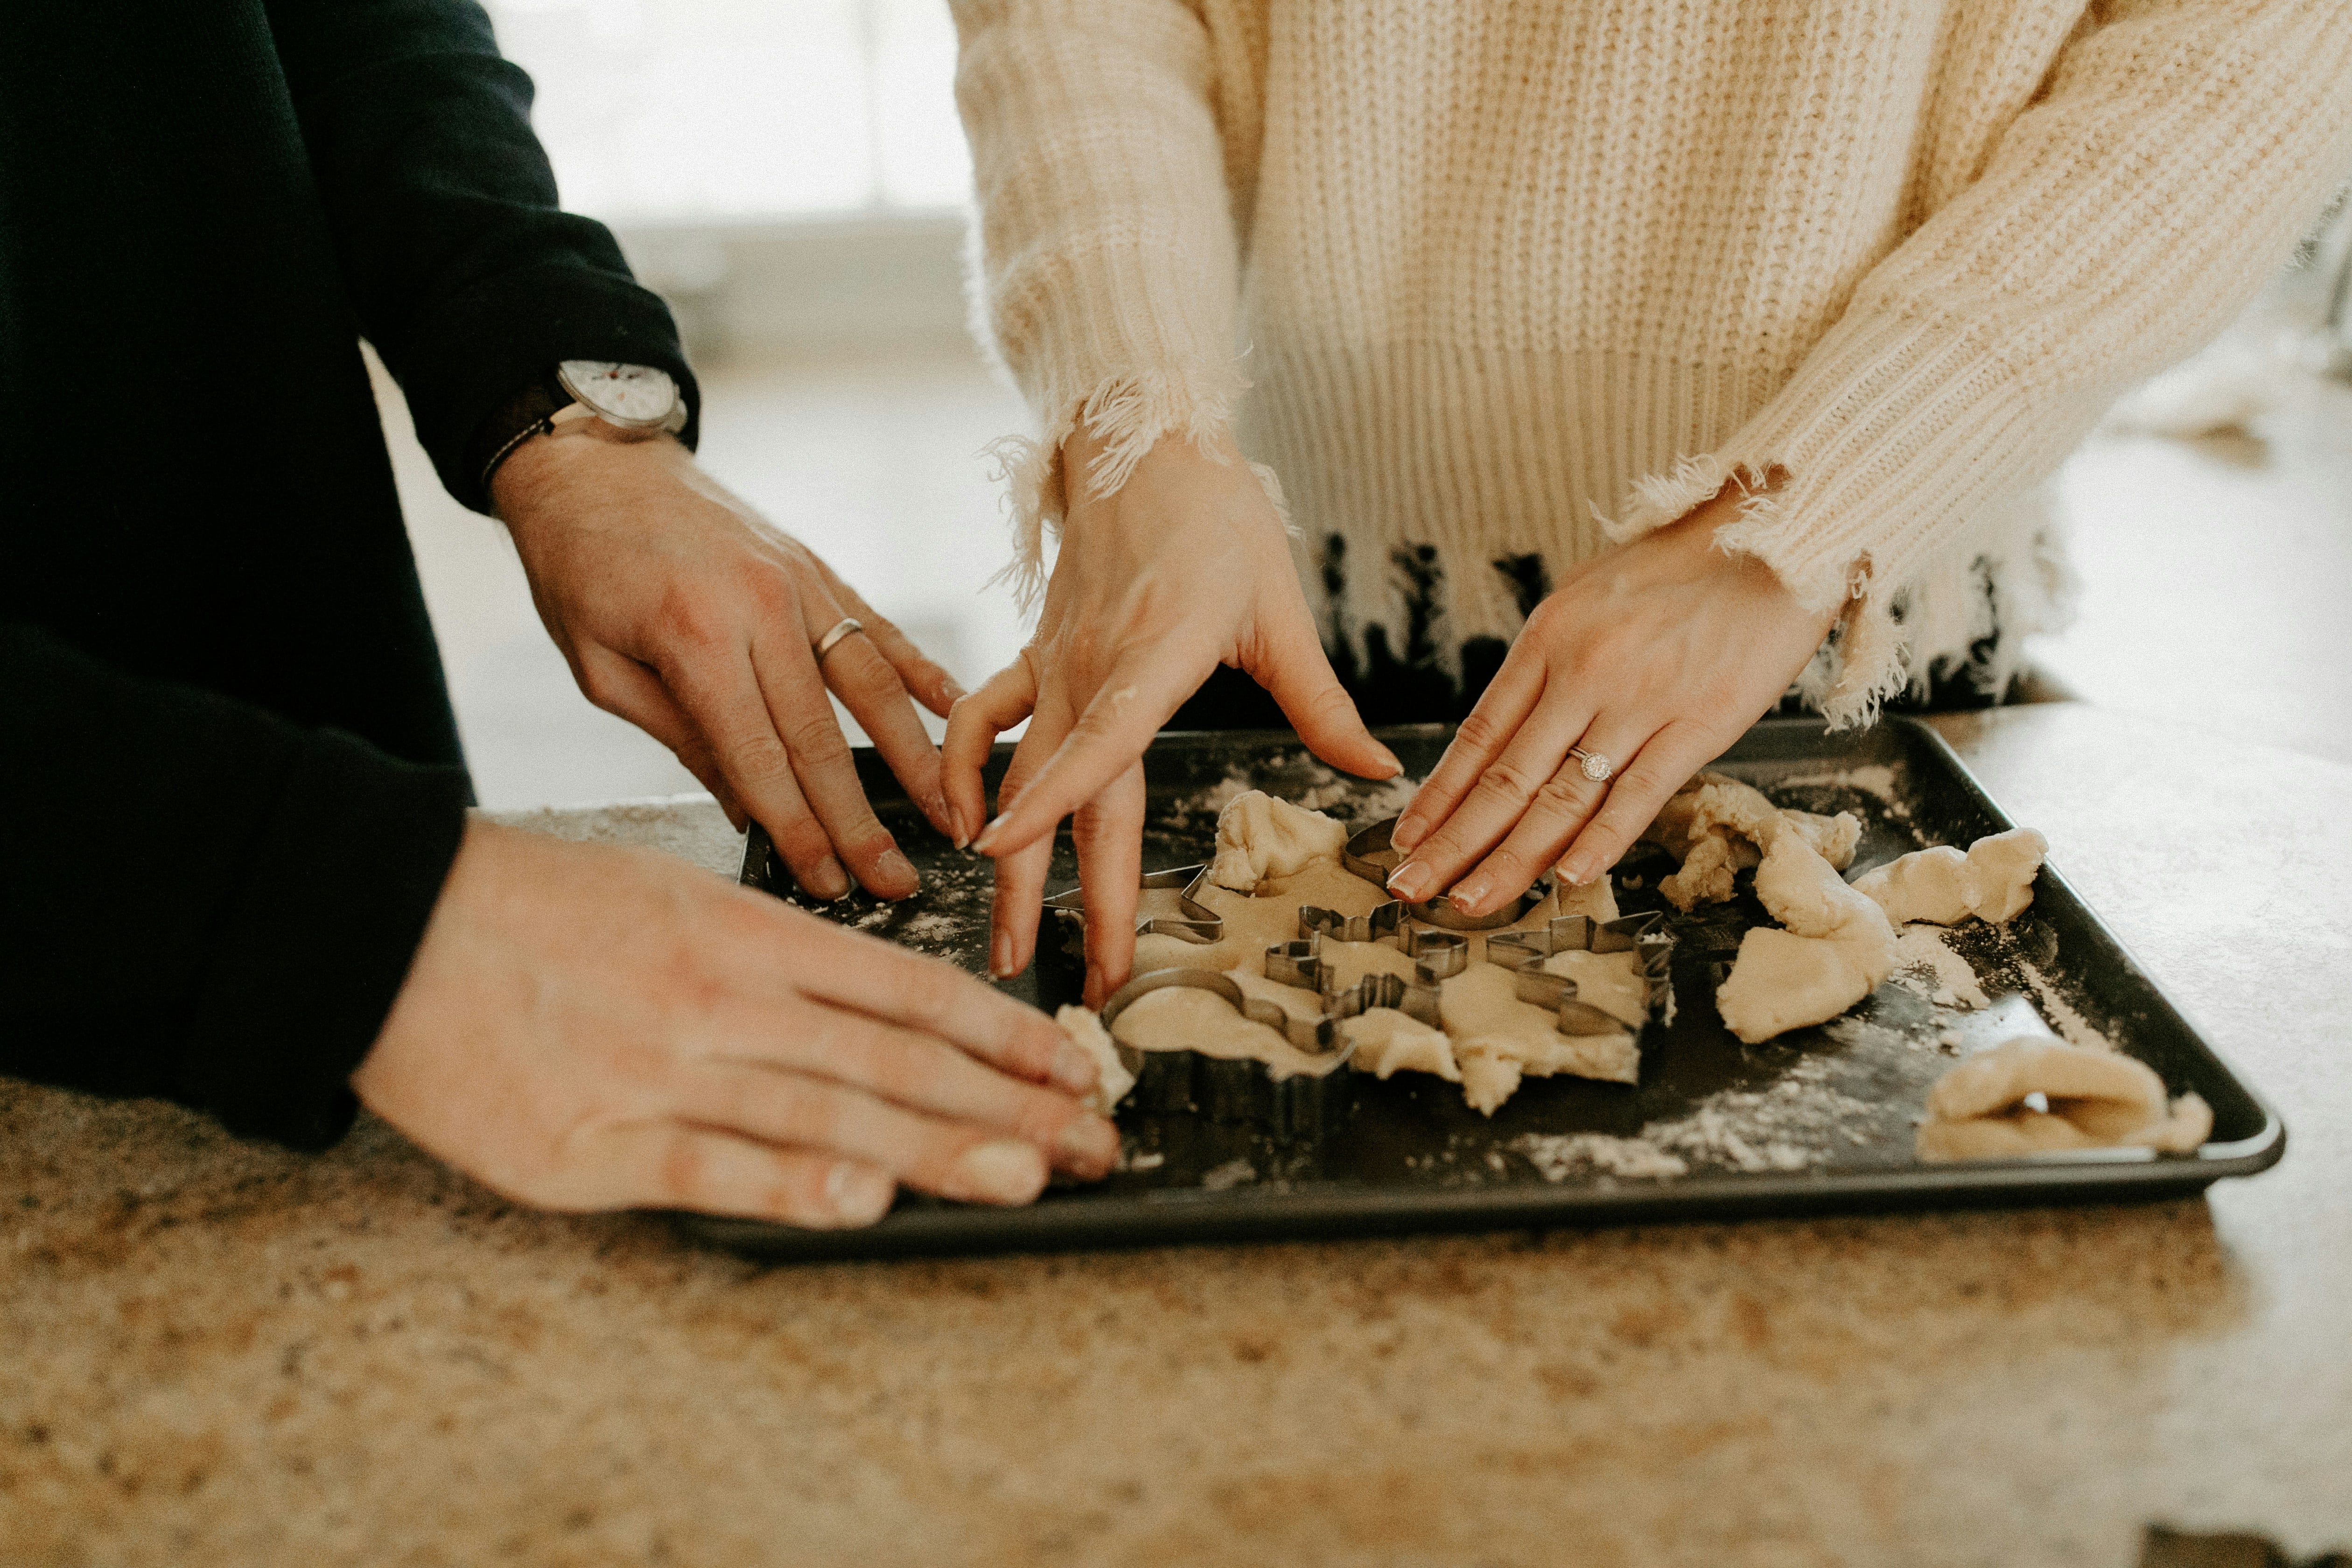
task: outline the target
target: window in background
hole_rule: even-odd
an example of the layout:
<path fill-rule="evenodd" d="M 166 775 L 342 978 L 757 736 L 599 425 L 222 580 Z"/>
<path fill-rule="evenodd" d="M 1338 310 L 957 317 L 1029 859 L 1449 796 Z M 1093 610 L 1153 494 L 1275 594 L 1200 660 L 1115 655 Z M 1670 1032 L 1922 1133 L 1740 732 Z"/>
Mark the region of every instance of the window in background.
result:
<path fill-rule="evenodd" d="M 533 122 L 552 160 L 566 206 L 621 226 L 729 225 L 779 218 L 939 211 L 965 202 L 970 189 L 970 162 L 952 100 L 955 36 L 942 0 L 487 0 L 503 50 L 532 75 L 539 89 Z"/>

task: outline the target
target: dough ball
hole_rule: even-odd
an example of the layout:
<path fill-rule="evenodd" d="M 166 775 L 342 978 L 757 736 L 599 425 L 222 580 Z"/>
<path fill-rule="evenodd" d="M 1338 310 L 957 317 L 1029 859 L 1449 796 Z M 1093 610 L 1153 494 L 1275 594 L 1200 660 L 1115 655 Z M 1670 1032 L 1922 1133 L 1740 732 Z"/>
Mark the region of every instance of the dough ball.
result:
<path fill-rule="evenodd" d="M 1096 1012 L 1079 1005 L 1064 1005 L 1055 1012 L 1055 1020 L 1066 1037 L 1093 1058 L 1098 1068 L 1098 1083 L 1084 1100 L 1089 1109 L 1107 1117 L 1133 1088 L 1136 1079 L 1120 1059 L 1115 1045 Z"/>
<path fill-rule="evenodd" d="M 1220 813 L 1211 879 L 1220 886 L 1240 891 L 1253 891 L 1268 878 L 1294 875 L 1317 858 L 1337 859 L 1349 836 L 1346 826 L 1336 819 L 1254 789 L 1235 796 Z"/>

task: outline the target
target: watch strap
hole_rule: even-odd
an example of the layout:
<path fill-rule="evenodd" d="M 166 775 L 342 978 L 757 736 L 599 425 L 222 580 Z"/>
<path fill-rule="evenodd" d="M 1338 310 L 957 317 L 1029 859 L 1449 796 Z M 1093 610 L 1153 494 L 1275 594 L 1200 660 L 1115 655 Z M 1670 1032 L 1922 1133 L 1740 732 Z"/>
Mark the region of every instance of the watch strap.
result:
<path fill-rule="evenodd" d="M 509 456 L 532 437 L 551 433 L 559 418 L 572 411 L 589 412 L 565 390 L 551 368 L 486 416 L 468 447 L 467 466 L 477 475 L 484 500 L 488 500 L 491 479 Z"/>

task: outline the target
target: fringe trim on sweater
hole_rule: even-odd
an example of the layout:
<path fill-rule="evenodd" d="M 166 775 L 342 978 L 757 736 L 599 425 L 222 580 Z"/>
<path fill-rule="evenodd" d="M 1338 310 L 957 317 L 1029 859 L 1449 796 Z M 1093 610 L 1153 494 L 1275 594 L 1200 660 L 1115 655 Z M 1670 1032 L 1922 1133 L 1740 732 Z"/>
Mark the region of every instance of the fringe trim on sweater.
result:
<path fill-rule="evenodd" d="M 1680 519 L 1732 487 L 1743 496 L 1731 518 L 1716 530 L 1712 543 L 1723 552 L 1751 555 L 1772 569 L 1805 609 L 1818 611 L 1845 605 L 1829 637 L 1796 682 L 1798 696 L 1838 730 L 1873 724 L 1887 701 L 1904 694 L 1925 697 L 1932 677 L 1963 677 L 1988 694 L 2002 692 L 2023 666 L 2027 636 L 2058 630 L 2073 620 L 2079 583 L 2066 560 L 2046 488 L 2037 488 L 1908 571 L 1898 584 L 1884 583 L 1866 552 L 1847 566 L 1843 579 L 1794 574 L 1784 566 L 1785 546 L 1797 525 L 1785 492 L 1769 489 L 1753 463 L 1713 455 L 1681 459 L 1671 473 L 1638 479 L 1621 518 L 1600 520 L 1608 538 L 1624 544 Z"/>
<path fill-rule="evenodd" d="M 1205 388 L 1189 377 L 1152 374 L 1109 379 L 1082 399 L 1071 402 L 1041 437 L 1002 436 L 982 449 L 994 464 L 990 478 L 1005 484 L 1015 555 L 991 581 L 1010 583 L 1024 613 L 1035 607 L 1046 583 L 1045 545 L 1049 533 L 1057 544 L 1069 505 L 1062 447 L 1080 426 L 1104 445 L 1086 478 L 1092 490 L 1106 497 L 1118 492 L 1157 442 L 1178 432 L 1200 452 L 1215 457 L 1214 441 L 1231 428 L 1233 405 L 1249 384 L 1235 374 Z M 1287 529 L 1292 525 L 1279 481 L 1270 467 L 1258 463 L 1248 465 Z"/>

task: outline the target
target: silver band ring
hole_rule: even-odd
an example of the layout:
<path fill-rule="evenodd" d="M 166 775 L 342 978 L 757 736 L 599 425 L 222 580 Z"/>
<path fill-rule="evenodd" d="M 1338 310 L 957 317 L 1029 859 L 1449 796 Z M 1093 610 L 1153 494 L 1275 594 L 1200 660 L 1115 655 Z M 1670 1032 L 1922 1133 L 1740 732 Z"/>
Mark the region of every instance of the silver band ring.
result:
<path fill-rule="evenodd" d="M 1582 774 L 1587 780 L 1596 783 L 1606 783 L 1613 773 L 1613 764 L 1607 756 L 1572 746 L 1568 749 L 1570 757 L 1578 760 Z"/>
<path fill-rule="evenodd" d="M 830 652 L 845 637 L 863 631 L 862 623 L 853 617 L 845 617 L 820 637 L 814 646 L 814 658 L 820 665 Z"/>

